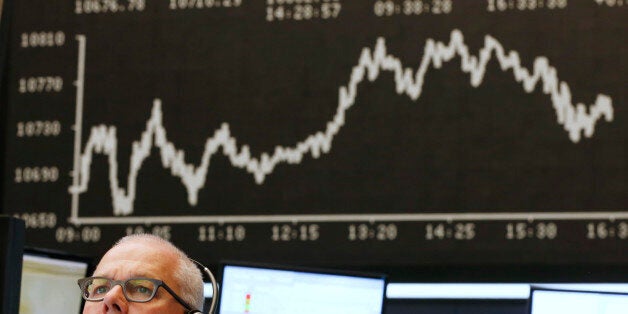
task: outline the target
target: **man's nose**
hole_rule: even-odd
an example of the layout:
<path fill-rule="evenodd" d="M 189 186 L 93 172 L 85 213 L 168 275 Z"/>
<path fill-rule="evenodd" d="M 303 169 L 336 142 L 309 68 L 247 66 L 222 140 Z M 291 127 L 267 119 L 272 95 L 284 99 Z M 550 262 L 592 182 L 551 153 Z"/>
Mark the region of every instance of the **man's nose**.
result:
<path fill-rule="evenodd" d="M 122 287 L 120 285 L 116 285 L 108 291 L 103 300 L 103 304 L 105 308 L 106 313 L 128 313 L 128 302 L 125 297 L 123 291 Z"/>

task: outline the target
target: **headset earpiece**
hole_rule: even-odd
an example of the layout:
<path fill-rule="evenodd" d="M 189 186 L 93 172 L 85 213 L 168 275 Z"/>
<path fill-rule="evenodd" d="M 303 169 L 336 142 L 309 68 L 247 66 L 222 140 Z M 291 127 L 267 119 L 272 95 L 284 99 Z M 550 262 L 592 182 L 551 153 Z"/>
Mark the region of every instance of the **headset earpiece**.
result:
<path fill-rule="evenodd" d="M 189 259 L 193 262 L 205 273 L 211 282 L 212 286 L 212 300 L 211 302 L 210 307 L 207 313 L 209 314 L 213 314 L 215 312 L 219 295 L 217 282 L 214 276 L 209 269 L 197 261 L 193 259 Z M 187 313 L 188 314 L 198 314 L 196 313 L 204 314 L 200 311 L 196 310 L 192 310 Z"/>

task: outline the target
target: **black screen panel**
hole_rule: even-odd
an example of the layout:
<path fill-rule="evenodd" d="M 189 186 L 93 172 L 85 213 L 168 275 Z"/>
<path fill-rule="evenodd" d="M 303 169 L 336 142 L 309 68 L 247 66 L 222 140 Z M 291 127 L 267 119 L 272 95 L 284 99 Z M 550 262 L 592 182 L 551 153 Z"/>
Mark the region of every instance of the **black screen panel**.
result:
<path fill-rule="evenodd" d="M 556 264 L 621 264 L 628 261 L 622 244 L 628 237 L 628 194 L 625 43 L 627 5 L 620 1 L 601 1 L 323 0 L 319 1 L 177 0 L 84 0 L 61 2 L 25 0 L 4 8 L 3 30 L 10 30 L 2 47 L 8 51 L 2 99 L 4 118 L 3 212 L 26 219 L 29 245 L 98 256 L 122 235 L 147 231 L 165 237 L 210 265 L 226 259 L 317 265 L 399 268 L 443 264 L 551 263 Z"/>

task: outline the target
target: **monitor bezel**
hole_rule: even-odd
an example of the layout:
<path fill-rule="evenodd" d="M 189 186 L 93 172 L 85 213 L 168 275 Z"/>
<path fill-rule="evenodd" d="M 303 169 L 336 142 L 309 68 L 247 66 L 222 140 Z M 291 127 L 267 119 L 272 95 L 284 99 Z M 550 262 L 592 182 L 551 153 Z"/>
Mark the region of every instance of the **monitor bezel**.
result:
<path fill-rule="evenodd" d="M 85 263 L 87 266 L 85 274 L 88 276 L 94 272 L 95 268 L 95 261 L 93 258 L 86 256 L 74 254 L 52 249 L 33 247 L 26 246 L 24 249 L 23 256 L 29 255 L 32 256 L 48 258 L 72 262 Z M 81 312 L 85 304 L 85 300 L 81 297 L 81 304 L 80 308 Z M 80 297 L 80 290 L 77 283 L 76 289 L 77 288 L 76 292 L 78 297 Z"/>
<path fill-rule="evenodd" d="M 66 252 L 52 249 L 35 247 L 25 246 L 24 251 L 24 255 L 32 255 L 36 256 L 47 257 L 55 259 L 71 261 L 77 262 L 84 263 L 88 265 L 87 271 L 88 275 L 93 270 L 94 266 L 94 259 L 90 257 Z"/>
<path fill-rule="evenodd" d="M 576 293 L 594 294 L 607 295 L 617 295 L 628 296 L 627 292 L 604 291 L 584 290 L 577 290 L 559 289 L 555 289 L 547 288 L 543 287 L 531 286 L 530 291 L 530 295 L 528 301 L 528 305 L 527 314 L 532 314 L 532 306 L 534 298 L 534 292 L 537 291 L 563 292 Z"/>

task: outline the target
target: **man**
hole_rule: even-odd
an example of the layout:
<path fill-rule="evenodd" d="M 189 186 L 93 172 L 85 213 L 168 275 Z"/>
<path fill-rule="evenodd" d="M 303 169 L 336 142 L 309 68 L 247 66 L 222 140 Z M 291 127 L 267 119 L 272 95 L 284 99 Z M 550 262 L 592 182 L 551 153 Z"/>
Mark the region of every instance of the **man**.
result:
<path fill-rule="evenodd" d="M 127 313 L 133 314 L 148 313 L 188 313 L 203 307 L 203 287 L 202 276 L 199 269 L 195 265 L 183 252 L 167 241 L 152 235 L 131 235 L 123 238 L 106 253 L 98 265 L 92 277 L 79 280 L 79 285 L 85 301 L 84 314 Z"/>

